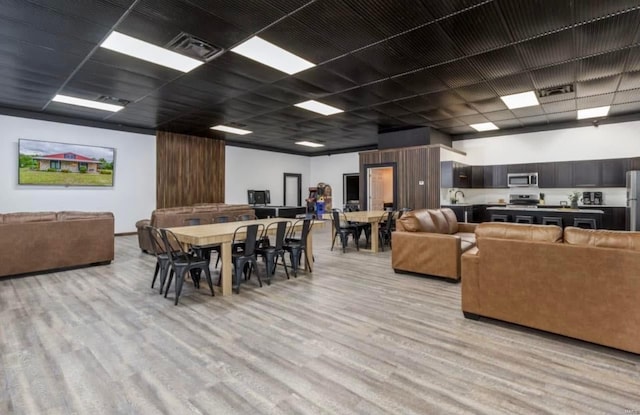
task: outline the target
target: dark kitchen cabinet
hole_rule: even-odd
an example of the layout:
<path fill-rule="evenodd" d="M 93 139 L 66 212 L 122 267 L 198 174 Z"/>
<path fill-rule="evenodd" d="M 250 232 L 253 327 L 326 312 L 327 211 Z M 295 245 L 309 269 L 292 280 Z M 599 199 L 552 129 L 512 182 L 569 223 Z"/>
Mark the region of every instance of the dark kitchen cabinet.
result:
<path fill-rule="evenodd" d="M 471 188 L 483 188 L 485 187 L 484 178 L 484 166 L 472 166 L 471 171 Z"/>
<path fill-rule="evenodd" d="M 559 162 L 553 163 L 555 166 L 555 188 L 570 188 L 574 186 L 573 177 L 573 166 L 571 162 Z"/>
<path fill-rule="evenodd" d="M 601 170 L 602 162 L 595 160 L 585 160 L 583 161 L 576 161 L 572 162 L 573 168 L 573 187 L 596 187 L 600 185 L 601 177 Z"/>
<path fill-rule="evenodd" d="M 471 184 L 471 166 L 466 165 L 455 161 L 446 161 L 441 163 L 441 188 L 469 188 Z"/>
<path fill-rule="evenodd" d="M 630 164 L 629 159 L 609 159 L 600 161 L 601 167 L 601 178 L 599 186 L 606 187 L 626 187 L 626 172 L 628 169 Z"/>
<path fill-rule="evenodd" d="M 531 173 L 536 172 L 536 165 L 531 163 L 527 163 L 523 164 L 515 164 L 507 165 L 507 173 Z"/>
<path fill-rule="evenodd" d="M 484 166 L 484 188 L 507 188 L 507 165 L 494 165 L 492 166 Z"/>
<path fill-rule="evenodd" d="M 546 163 L 537 163 L 534 170 L 538 172 L 538 186 L 541 188 L 552 188 L 556 187 L 556 163 L 548 162 Z"/>
<path fill-rule="evenodd" d="M 633 157 L 635 158 L 628 159 L 628 170 L 640 170 L 640 157 Z"/>

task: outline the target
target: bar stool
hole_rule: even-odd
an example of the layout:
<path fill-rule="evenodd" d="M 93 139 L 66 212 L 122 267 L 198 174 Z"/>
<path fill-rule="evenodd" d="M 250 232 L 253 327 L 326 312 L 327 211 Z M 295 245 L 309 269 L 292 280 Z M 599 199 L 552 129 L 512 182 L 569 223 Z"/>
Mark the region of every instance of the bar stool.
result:
<path fill-rule="evenodd" d="M 574 218 L 573 226 L 582 228 L 587 229 L 596 229 L 596 220 L 593 218 Z"/>
<path fill-rule="evenodd" d="M 499 214 L 492 214 L 490 218 L 491 222 L 508 222 L 509 220 L 509 215 Z"/>
<path fill-rule="evenodd" d="M 515 223 L 531 224 L 535 223 L 533 221 L 533 216 L 527 215 L 516 215 L 515 219 Z"/>
<path fill-rule="evenodd" d="M 543 217 L 542 220 L 542 224 L 545 225 L 556 225 L 561 227 L 563 226 L 563 222 L 561 217 Z"/>

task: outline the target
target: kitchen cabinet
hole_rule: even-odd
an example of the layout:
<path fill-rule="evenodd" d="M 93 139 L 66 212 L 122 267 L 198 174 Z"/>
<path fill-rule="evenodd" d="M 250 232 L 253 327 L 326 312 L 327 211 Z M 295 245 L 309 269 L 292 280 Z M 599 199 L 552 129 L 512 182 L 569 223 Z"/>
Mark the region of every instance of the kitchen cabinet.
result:
<path fill-rule="evenodd" d="M 596 160 L 586 160 L 582 161 L 576 161 L 572 162 L 573 172 L 573 187 L 596 187 L 600 185 L 601 168 L 602 164 Z"/>
<path fill-rule="evenodd" d="M 628 170 L 630 163 L 630 159 L 609 159 L 600 161 L 601 167 L 601 178 L 599 186 L 606 187 L 626 187 L 626 171 Z"/>
<path fill-rule="evenodd" d="M 538 186 L 541 188 L 552 188 L 556 187 L 556 163 L 548 162 L 546 163 L 537 163 L 535 168 L 538 173 Z"/>
<path fill-rule="evenodd" d="M 465 165 L 465 164 L 453 161 L 441 162 L 441 188 L 469 188 L 471 184 L 471 166 Z"/>
<path fill-rule="evenodd" d="M 529 173 L 536 172 L 536 165 L 531 163 L 527 163 L 523 164 L 515 164 L 507 165 L 507 173 Z"/>
<path fill-rule="evenodd" d="M 471 188 L 483 188 L 485 187 L 484 180 L 484 166 L 472 166 L 471 169 Z"/>
<path fill-rule="evenodd" d="M 507 165 L 494 165 L 492 166 L 484 166 L 484 188 L 507 188 Z"/>
<path fill-rule="evenodd" d="M 474 205 L 464 204 L 453 204 L 451 205 L 443 205 L 442 207 L 448 208 L 452 209 L 456 216 L 457 221 L 461 223 L 466 222 L 473 222 L 473 209 Z"/>
<path fill-rule="evenodd" d="M 555 188 L 570 188 L 574 186 L 573 175 L 573 167 L 571 162 L 559 162 L 553 163 L 555 166 Z"/>

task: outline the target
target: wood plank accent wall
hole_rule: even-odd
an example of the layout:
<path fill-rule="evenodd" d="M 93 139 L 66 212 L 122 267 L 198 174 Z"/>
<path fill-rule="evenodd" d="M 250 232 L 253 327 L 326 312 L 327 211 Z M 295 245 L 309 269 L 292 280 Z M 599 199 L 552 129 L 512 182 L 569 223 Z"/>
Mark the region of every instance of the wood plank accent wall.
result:
<path fill-rule="evenodd" d="M 360 177 L 360 198 L 363 209 L 367 208 L 367 201 L 365 197 L 366 173 L 364 166 L 369 164 L 392 163 L 397 163 L 397 192 L 398 198 L 396 208 L 409 208 L 416 209 L 440 207 L 440 146 L 421 146 L 406 148 L 363 152 L 359 153 Z M 424 185 L 419 185 L 420 180 L 424 180 Z"/>
<path fill-rule="evenodd" d="M 224 202 L 225 194 L 225 142 L 222 140 L 158 131 L 156 135 L 157 159 L 157 208 L 188 206 L 197 203 L 207 203 Z"/>

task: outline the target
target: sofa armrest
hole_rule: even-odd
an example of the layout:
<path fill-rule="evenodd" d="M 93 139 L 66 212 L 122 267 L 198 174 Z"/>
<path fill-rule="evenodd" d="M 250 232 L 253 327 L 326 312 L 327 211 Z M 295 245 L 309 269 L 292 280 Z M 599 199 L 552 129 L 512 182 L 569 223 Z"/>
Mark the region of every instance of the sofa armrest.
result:
<path fill-rule="evenodd" d="M 396 232 L 392 234 L 393 247 L 392 254 L 392 267 L 397 271 L 405 271 L 450 278 L 458 280 L 460 275 L 461 239 L 457 236 L 444 234 L 421 232 Z"/>
<path fill-rule="evenodd" d="M 466 313 L 480 314 L 479 293 L 479 274 L 480 262 L 479 251 L 476 246 L 463 254 L 461 258 L 462 298 L 462 311 Z"/>
<path fill-rule="evenodd" d="M 466 223 L 462 222 L 461 224 L 459 221 L 458 226 L 458 232 L 469 233 L 474 233 L 476 228 L 479 225 L 476 223 Z"/>
<path fill-rule="evenodd" d="M 135 225 L 138 230 L 140 230 L 144 228 L 145 226 L 149 226 L 150 224 L 150 220 L 148 219 L 145 219 L 137 221 Z"/>

